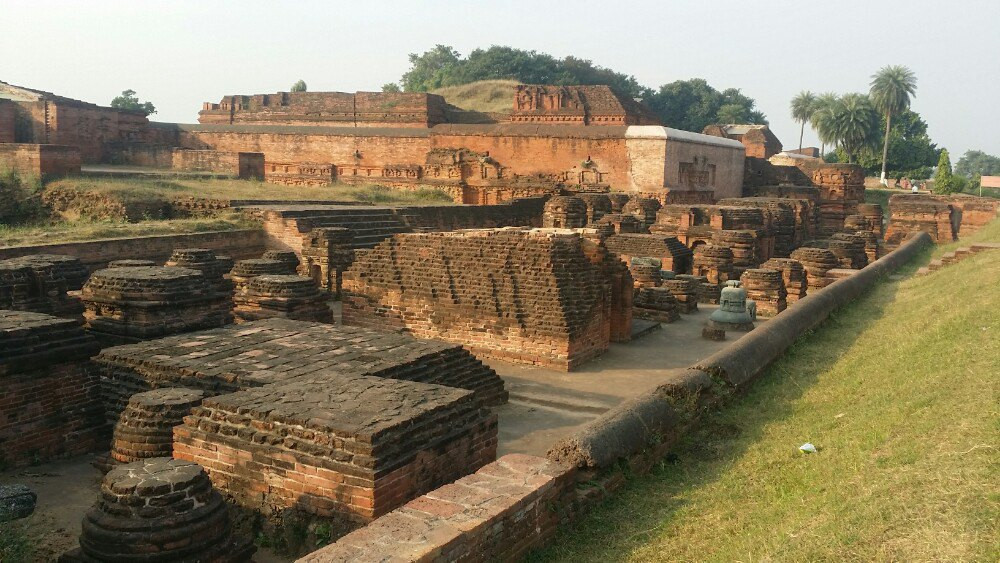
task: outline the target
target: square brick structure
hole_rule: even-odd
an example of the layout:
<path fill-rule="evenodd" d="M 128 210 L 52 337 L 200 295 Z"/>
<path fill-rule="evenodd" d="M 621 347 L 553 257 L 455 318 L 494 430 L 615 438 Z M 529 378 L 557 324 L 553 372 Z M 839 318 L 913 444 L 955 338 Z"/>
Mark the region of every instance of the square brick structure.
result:
<path fill-rule="evenodd" d="M 207 469 L 215 485 L 238 504 L 272 518 L 291 510 L 351 523 L 362 522 L 386 512 L 427 491 L 472 472 L 496 458 L 497 419 L 486 406 L 505 402 L 507 394 L 498 375 L 458 345 L 417 340 L 405 335 L 283 319 L 271 319 L 106 349 L 94 359 L 109 420 L 115 420 L 131 395 L 152 388 L 181 387 L 202 390 L 208 396 L 174 432 L 174 456 L 199 463 Z"/>
<path fill-rule="evenodd" d="M 399 234 L 357 258 L 344 277 L 343 323 L 350 325 L 401 328 L 421 338 L 437 338 L 461 344 L 478 355 L 568 371 L 606 351 L 611 341 L 628 341 L 631 332 L 632 280 L 625 265 L 596 238 L 596 231 L 507 228 L 434 233 Z"/>
<path fill-rule="evenodd" d="M 57 457 L 77 455 L 96 450 L 103 427 L 103 416 L 97 376 L 89 373 L 86 367 L 87 359 L 99 350 L 97 342 L 83 330 L 80 320 L 65 319 L 32 312 L 0 310 L 0 463 L 21 466 Z"/>

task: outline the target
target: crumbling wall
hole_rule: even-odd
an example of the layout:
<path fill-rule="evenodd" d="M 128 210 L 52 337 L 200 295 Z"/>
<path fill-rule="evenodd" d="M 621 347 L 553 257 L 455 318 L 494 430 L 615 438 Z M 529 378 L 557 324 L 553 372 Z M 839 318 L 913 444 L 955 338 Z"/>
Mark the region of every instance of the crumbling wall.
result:
<path fill-rule="evenodd" d="M 424 338 L 437 338 L 463 344 L 474 353 L 520 363 L 528 363 L 569 370 L 607 350 L 610 340 L 627 339 L 631 307 L 631 280 L 623 284 L 625 266 L 600 243 L 584 239 L 578 232 L 555 230 L 528 230 L 512 228 L 441 233 L 418 233 L 398 235 L 361 256 L 344 275 L 343 323 L 348 324 L 402 329 Z M 612 304 L 614 295 L 628 302 Z"/>

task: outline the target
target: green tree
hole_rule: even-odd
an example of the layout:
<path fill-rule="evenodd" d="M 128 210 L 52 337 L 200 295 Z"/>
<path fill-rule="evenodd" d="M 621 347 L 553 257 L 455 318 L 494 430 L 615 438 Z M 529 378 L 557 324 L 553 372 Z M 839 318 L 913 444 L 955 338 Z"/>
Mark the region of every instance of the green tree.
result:
<path fill-rule="evenodd" d="M 304 80 L 300 79 L 291 86 L 290 92 L 307 92 L 307 86 Z"/>
<path fill-rule="evenodd" d="M 933 192 L 940 194 L 945 194 L 952 193 L 955 188 L 955 184 L 952 171 L 949 154 L 947 149 L 943 149 L 940 155 L 936 172 L 934 176 Z"/>
<path fill-rule="evenodd" d="M 877 138 L 877 133 L 879 118 L 867 95 L 852 93 L 842 96 L 832 108 L 830 118 L 830 132 L 846 155 L 849 163 L 853 163 L 862 149 L 870 147 Z"/>
<path fill-rule="evenodd" d="M 1000 175 L 1000 157 L 991 155 L 978 150 L 969 150 L 962 156 L 956 164 L 954 170 L 955 174 L 970 178 L 977 174 L 981 176 L 989 176 Z"/>
<path fill-rule="evenodd" d="M 141 112 L 147 116 L 156 113 L 156 109 L 152 103 L 148 101 L 144 102 L 139 101 L 134 90 L 129 89 L 123 91 L 122 94 L 114 98 L 110 103 L 110 107 L 118 109 Z"/>
<path fill-rule="evenodd" d="M 827 92 L 816 97 L 814 104 L 813 111 L 810 117 L 810 125 L 816 132 L 821 142 L 821 155 L 826 155 L 826 145 L 835 145 L 837 141 L 834 135 L 832 117 L 834 109 L 839 99 L 837 95 L 831 92 Z"/>
<path fill-rule="evenodd" d="M 647 105 L 656 113 L 664 125 L 688 131 L 701 132 L 706 126 L 717 123 L 746 124 L 767 124 L 766 116 L 755 107 L 755 101 L 742 93 L 739 89 L 731 88 L 720 92 L 711 86 L 704 79 L 696 78 L 687 80 L 676 81 L 662 86 L 656 91 L 646 96 Z"/>
<path fill-rule="evenodd" d="M 913 72 L 905 66 L 897 65 L 891 65 L 882 68 L 872 76 L 872 81 L 870 85 L 870 97 L 874 106 L 885 118 L 885 129 L 882 158 L 881 182 L 887 185 L 886 178 L 887 160 L 889 148 L 891 118 L 909 108 L 912 96 L 916 93 L 916 78 Z"/>
<path fill-rule="evenodd" d="M 796 121 L 800 123 L 800 130 L 799 149 L 801 152 L 803 141 L 805 123 L 811 120 L 813 114 L 816 109 L 816 103 L 817 99 L 816 95 L 809 91 L 802 91 L 793 98 L 790 105 L 792 118 Z"/>
<path fill-rule="evenodd" d="M 424 92 L 452 84 L 445 82 L 457 69 L 460 64 L 460 54 L 451 47 L 439 44 L 422 54 L 411 53 L 409 56 L 410 68 L 401 78 L 400 83 L 406 92 Z"/>
<path fill-rule="evenodd" d="M 905 176 L 916 179 L 924 179 L 930 177 L 938 161 L 940 151 L 927 135 L 927 123 L 915 112 L 907 109 L 892 119 L 888 145 L 888 161 L 890 165 L 886 172 L 887 177 L 900 178 Z M 871 175 L 878 174 L 883 161 L 879 152 L 875 149 L 869 148 L 860 152 L 857 162 Z M 882 115 L 879 131 L 884 129 L 886 116 Z M 879 138 L 877 144 L 882 145 L 884 140 Z"/>
<path fill-rule="evenodd" d="M 385 93 L 398 93 L 402 91 L 400 87 L 397 83 L 387 83 L 382 86 L 381 91 Z"/>

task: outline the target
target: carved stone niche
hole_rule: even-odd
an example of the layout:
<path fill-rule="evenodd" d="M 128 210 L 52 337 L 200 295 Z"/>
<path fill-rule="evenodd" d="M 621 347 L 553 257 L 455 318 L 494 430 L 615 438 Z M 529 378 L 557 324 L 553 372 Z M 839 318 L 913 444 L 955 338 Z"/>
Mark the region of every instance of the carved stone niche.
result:
<path fill-rule="evenodd" d="M 688 187 L 714 187 L 716 182 L 716 165 L 709 162 L 707 156 L 695 156 L 692 162 L 679 162 L 679 182 L 681 186 Z"/>

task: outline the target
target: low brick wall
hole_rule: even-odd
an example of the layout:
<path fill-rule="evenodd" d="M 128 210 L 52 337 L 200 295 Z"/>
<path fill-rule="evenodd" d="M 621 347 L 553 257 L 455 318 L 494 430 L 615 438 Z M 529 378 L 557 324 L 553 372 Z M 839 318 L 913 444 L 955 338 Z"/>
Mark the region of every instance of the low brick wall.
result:
<path fill-rule="evenodd" d="M 137 144 L 131 144 L 120 148 L 111 159 L 117 164 L 121 164 L 154 168 L 196 172 L 211 172 L 228 175 L 244 179 L 264 180 L 265 164 L 263 153 L 210 150 L 182 149 L 170 146 Z"/>
<path fill-rule="evenodd" d="M 79 149 L 71 146 L 47 144 L 10 143 L 0 143 L 0 169 L 11 169 L 19 173 L 38 177 L 57 176 L 80 172 L 81 166 L 81 159 Z"/>
<path fill-rule="evenodd" d="M 400 561 L 443 562 L 449 561 L 516 561 L 552 536 L 560 524 L 568 522 L 573 512 L 576 485 L 574 469 L 538 457 L 520 454 L 510 454 L 451 484 L 446 485 L 413 500 L 362 529 L 348 534 L 332 545 L 320 549 L 297 561 L 301 563 Z"/>
<path fill-rule="evenodd" d="M 14 247 L 0 247 L 0 260 L 35 254 L 63 254 L 77 257 L 92 271 L 105 267 L 107 263 L 116 260 L 141 258 L 159 263 L 167 261 L 175 248 L 204 248 L 212 250 L 217 254 L 228 255 L 236 260 L 261 256 L 266 248 L 266 236 L 263 230 L 248 229 L 233 231 L 216 231 L 199 233 L 111 239 Z"/>

